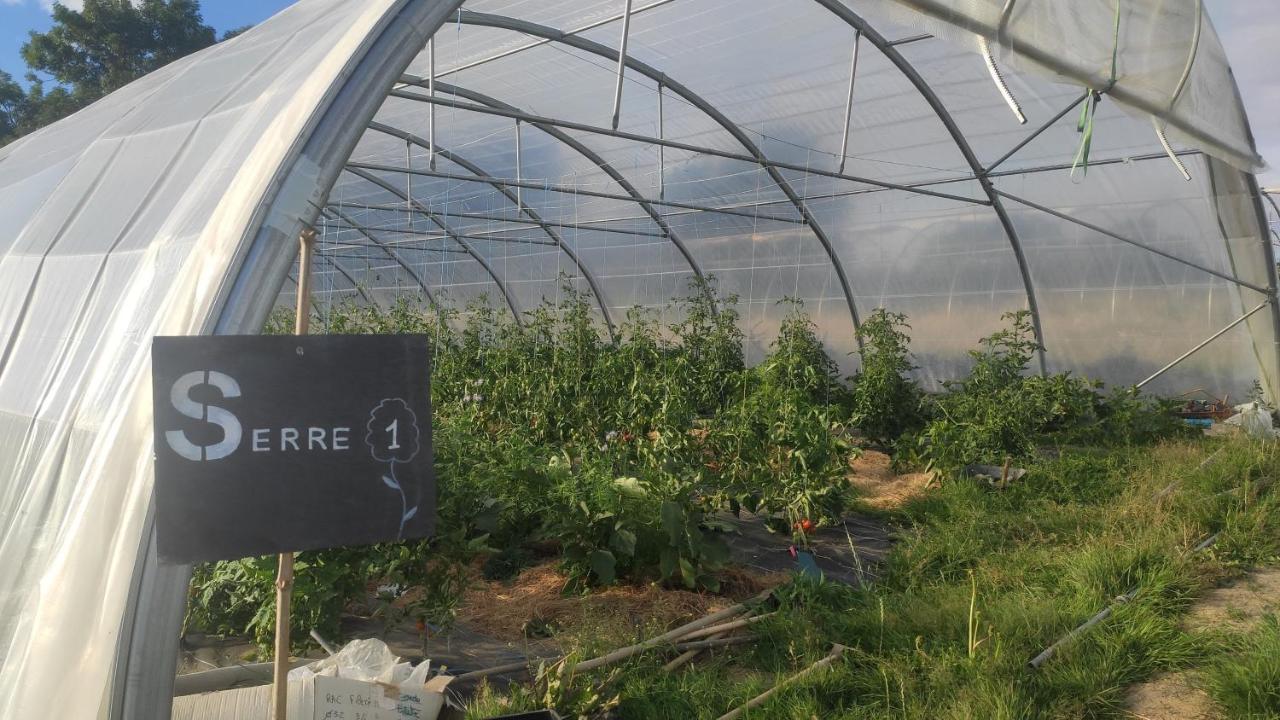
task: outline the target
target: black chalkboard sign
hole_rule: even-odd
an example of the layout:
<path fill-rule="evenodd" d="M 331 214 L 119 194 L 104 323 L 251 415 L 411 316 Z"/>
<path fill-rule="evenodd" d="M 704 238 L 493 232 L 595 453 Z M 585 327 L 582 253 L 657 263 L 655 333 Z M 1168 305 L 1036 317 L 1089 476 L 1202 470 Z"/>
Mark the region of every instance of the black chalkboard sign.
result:
<path fill-rule="evenodd" d="M 162 561 L 183 563 L 426 537 L 434 531 L 435 509 L 427 337 L 403 336 L 264 336 L 156 337 L 152 349 L 153 371 L 157 544 Z"/>

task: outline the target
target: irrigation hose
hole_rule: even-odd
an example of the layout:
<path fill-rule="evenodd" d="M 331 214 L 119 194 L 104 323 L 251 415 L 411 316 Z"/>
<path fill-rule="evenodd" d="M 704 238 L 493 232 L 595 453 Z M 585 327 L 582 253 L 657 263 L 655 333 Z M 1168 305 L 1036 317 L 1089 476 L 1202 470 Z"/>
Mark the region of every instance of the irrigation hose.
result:
<path fill-rule="evenodd" d="M 1026 124 L 1027 120 L 1024 112 L 1019 103 L 1011 92 L 1003 75 L 996 62 L 988 41 L 985 37 L 979 35 L 979 44 L 988 72 L 1006 103 L 1012 111 L 1020 124 Z"/>
<path fill-rule="evenodd" d="M 1158 139 L 1163 149 L 1176 168 L 1180 173 L 1185 181 L 1190 181 L 1192 178 L 1186 166 L 1173 150 L 1164 130 L 1160 125 L 1158 120 L 1155 116 L 1151 116 L 1151 121 Z"/>

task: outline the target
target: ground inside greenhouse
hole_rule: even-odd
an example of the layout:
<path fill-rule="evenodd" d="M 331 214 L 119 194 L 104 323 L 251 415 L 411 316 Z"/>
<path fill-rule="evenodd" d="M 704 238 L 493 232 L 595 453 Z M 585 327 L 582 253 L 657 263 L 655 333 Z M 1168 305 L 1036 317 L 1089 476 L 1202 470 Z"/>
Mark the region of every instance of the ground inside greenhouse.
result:
<path fill-rule="evenodd" d="M 723 608 L 785 582 L 798 568 L 791 537 L 767 531 L 763 519 L 744 512 L 739 518 L 726 514 L 720 519 L 734 526 L 735 532 L 728 534 L 733 564 L 721 573 L 722 591 L 718 594 L 698 593 L 651 584 L 611 586 L 582 595 L 564 593 L 569 581 L 554 559 L 539 563 L 506 580 L 485 580 L 477 569 L 459 607 L 457 623 L 445 633 L 424 638 L 409 618 L 388 629 L 381 620 L 348 615 L 342 627 L 347 637 L 380 637 L 401 657 L 412 659 L 430 657 L 436 666 L 446 665 L 460 673 L 534 658 L 556 656 L 563 650 L 552 636 L 562 633 L 574 634 L 598 622 L 625 619 L 640 628 L 674 625 Z M 869 582 L 892 544 L 891 531 L 880 519 L 851 514 L 841 523 L 816 529 L 795 549 L 808 553 L 826 578 L 850 584 Z M 889 454 L 867 449 L 850 460 L 847 479 L 867 507 L 877 510 L 893 509 L 926 491 L 935 479 L 931 473 L 895 474 Z M 208 638 L 193 635 L 185 639 L 179 675 L 255 661 L 257 649 L 247 638 Z M 322 658 L 323 652 L 314 648 L 307 657 Z M 402 601 L 408 602 L 419 589 L 412 589 Z"/>
<path fill-rule="evenodd" d="M 348 615 L 342 620 L 345 637 L 374 637 L 383 639 L 395 654 L 415 661 L 425 657 L 458 673 L 536 658 L 558 656 L 565 650 L 553 637 L 563 634 L 576 635 L 602 623 L 628 622 L 635 625 L 637 638 L 650 628 L 672 626 L 719 610 L 785 583 L 797 569 L 791 537 L 767 532 L 761 519 L 744 513 L 742 518 L 727 518 L 737 530 L 729 535 L 733 563 L 719 574 L 721 592 L 713 594 L 663 587 L 655 583 L 607 586 L 584 594 L 565 593 L 571 581 L 553 558 L 538 563 L 505 580 L 487 580 L 476 567 L 458 609 L 457 623 L 440 635 L 420 632 L 410 618 L 388 629 L 381 619 Z M 881 522 L 852 514 L 841 524 L 811 532 L 806 548 L 825 577 L 850 584 L 869 581 L 891 545 L 890 531 Z M 256 661 L 256 648 L 248 638 L 219 638 L 194 635 L 185 637 L 179 675 Z M 421 589 L 410 589 L 399 602 L 411 602 Z M 322 658 L 323 652 L 313 649 L 307 657 Z"/>
<path fill-rule="evenodd" d="M 900 474 L 895 472 L 892 459 L 888 454 L 867 448 L 850 459 L 847 479 L 857 492 L 860 501 L 868 507 L 880 510 L 894 509 L 925 492 L 937 480 L 934 472 L 915 472 Z"/>
<path fill-rule="evenodd" d="M 1258 626 L 1269 616 L 1280 612 L 1280 566 L 1255 570 L 1224 587 L 1213 589 L 1196 601 L 1185 617 L 1183 628 L 1199 641 L 1208 641 L 1216 633 L 1247 633 Z M 1199 674 L 1194 668 L 1178 672 L 1165 673 L 1130 688 L 1126 700 L 1127 711 L 1135 717 L 1144 720 L 1218 720 L 1223 716 L 1204 688 Z"/>

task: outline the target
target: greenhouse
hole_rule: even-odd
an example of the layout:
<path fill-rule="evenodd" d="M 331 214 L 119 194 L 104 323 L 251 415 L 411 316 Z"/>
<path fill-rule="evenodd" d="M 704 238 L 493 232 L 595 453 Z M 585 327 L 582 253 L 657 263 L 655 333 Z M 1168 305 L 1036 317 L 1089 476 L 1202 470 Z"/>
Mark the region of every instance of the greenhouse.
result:
<path fill-rule="evenodd" d="M 315 231 L 309 278 L 318 333 L 338 307 L 392 308 L 404 300 L 454 311 L 459 324 L 481 307 L 517 326 L 566 294 L 582 298 L 604 339 L 621 335 L 633 308 L 648 308 L 664 326 L 679 321 L 680 297 L 709 286 L 736 309 L 747 366 L 767 357 L 795 299 L 843 375 L 857 371 L 862 327 L 880 308 L 909 317 L 914 377 L 929 392 L 968 373 L 973 345 L 1023 310 L 1035 343 L 1032 374 L 1065 373 L 1172 397 L 1198 388 L 1239 400 L 1280 396 L 1280 311 L 1267 201 L 1253 175 L 1263 167 L 1222 45 L 1200 0 L 784 0 L 595 0 L 566 3 L 477 0 L 302 0 L 248 32 L 164 67 L 68 118 L 0 149 L 0 693 L 6 717 L 167 718 L 192 568 L 158 563 L 154 541 L 150 367 L 153 336 L 257 334 L 276 308 L 294 308 L 299 285 L 299 236 Z"/>

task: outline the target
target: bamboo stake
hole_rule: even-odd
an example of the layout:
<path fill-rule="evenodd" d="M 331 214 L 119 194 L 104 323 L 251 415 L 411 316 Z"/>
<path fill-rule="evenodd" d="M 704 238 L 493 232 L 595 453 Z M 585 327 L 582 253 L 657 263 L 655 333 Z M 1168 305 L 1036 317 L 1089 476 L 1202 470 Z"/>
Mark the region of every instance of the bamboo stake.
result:
<path fill-rule="evenodd" d="M 675 645 L 676 649 L 688 652 L 695 651 L 700 651 L 708 649 L 749 643 L 756 640 L 755 636 L 745 635 L 730 637 L 721 637 L 703 640 L 699 640 L 688 642 L 681 642 Z"/>
<path fill-rule="evenodd" d="M 615 651 L 603 656 L 577 664 L 574 669 L 579 672 L 585 672 L 621 661 L 658 646 L 682 639 L 691 632 L 710 626 L 741 614 L 749 610 L 748 606 L 743 603 L 712 614 L 651 639 Z M 771 591 L 767 591 L 758 598 L 767 598 Z"/>
<path fill-rule="evenodd" d="M 588 671 L 618 662 L 655 647 L 670 643 L 676 643 L 699 630 L 727 621 L 750 610 L 748 603 L 741 603 L 676 628 L 659 636 L 612 652 L 606 655 L 579 663 L 574 667 L 574 671 Z M 470 672 L 457 676 L 456 681 L 461 682 L 483 678 L 488 676 L 529 669 L 531 661 L 521 661 Z M 755 600 L 765 600 L 772 594 L 771 590 L 760 594 Z M 564 655 L 543 660 L 547 662 L 558 662 L 564 659 Z"/>
<path fill-rule="evenodd" d="M 732 631 L 740 629 L 774 616 L 777 612 L 771 612 L 765 614 L 741 619 L 693 631 L 681 638 L 681 643 L 701 638 L 717 635 L 722 635 Z"/>
<path fill-rule="evenodd" d="M 671 672 L 693 660 L 704 652 L 704 648 L 688 649 L 662 667 L 663 671 L 667 672 Z M 721 639 L 725 637 L 726 633 L 721 633 L 712 636 L 710 639 L 715 640 Z"/>
<path fill-rule="evenodd" d="M 291 600 L 294 577 L 294 553 L 288 552 L 279 554 L 276 587 L 275 637 L 273 665 L 273 720 L 286 720 L 290 646 L 290 620 Z M 301 233 L 299 240 L 300 244 L 297 300 L 296 304 L 295 335 L 308 335 L 310 314 L 311 265 L 315 236 L 315 230 L 308 228 Z"/>
<path fill-rule="evenodd" d="M 796 674 L 783 680 L 773 687 L 749 701 L 745 704 L 721 716 L 717 720 L 733 720 L 739 717 L 748 710 L 756 708 L 763 704 L 773 695 L 782 689 L 820 670 L 829 666 L 839 659 L 848 648 L 837 643 L 833 645 L 832 651 L 825 657 Z"/>

